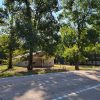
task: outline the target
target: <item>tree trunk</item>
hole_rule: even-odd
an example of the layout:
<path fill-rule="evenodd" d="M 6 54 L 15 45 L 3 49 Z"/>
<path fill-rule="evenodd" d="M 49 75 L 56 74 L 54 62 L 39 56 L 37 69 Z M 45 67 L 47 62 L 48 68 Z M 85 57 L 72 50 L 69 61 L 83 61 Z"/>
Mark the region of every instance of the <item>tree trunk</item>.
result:
<path fill-rule="evenodd" d="M 32 71 L 33 66 L 32 62 L 33 64 L 33 54 L 31 53 L 33 53 L 31 48 L 30 47 L 29 57 L 28 61 L 29 59 L 27 69 L 28 71 Z"/>
<path fill-rule="evenodd" d="M 80 39 L 81 32 L 80 27 L 80 23 L 78 19 L 78 24 L 77 37 L 77 42 L 76 42 L 78 49 L 76 56 L 75 69 L 75 70 L 79 70 L 79 64 L 80 58 L 79 57 L 81 48 Z"/>
<path fill-rule="evenodd" d="M 77 60 L 77 63 L 75 65 L 75 70 L 79 70 L 79 62 Z"/>
<path fill-rule="evenodd" d="M 94 54 L 94 58 L 95 64 L 94 63 L 95 67 L 97 65 L 96 62 L 96 51 Z"/>
<path fill-rule="evenodd" d="M 12 57 L 13 53 L 11 49 L 9 51 L 9 56 L 8 65 L 8 69 L 12 69 L 13 68 L 12 65 Z"/>
<path fill-rule="evenodd" d="M 32 34 L 32 23 L 31 18 L 32 20 L 31 11 L 30 4 L 29 0 L 25 0 L 26 7 L 27 13 L 26 11 L 27 20 L 30 25 L 29 34 L 29 40 L 27 41 L 31 41 L 29 43 L 29 57 L 28 61 L 29 59 L 28 63 L 27 70 L 30 71 L 32 70 L 33 64 L 32 65 L 33 61 L 32 63 L 33 59 L 33 54 L 32 56 L 33 50 L 33 44 L 32 39 L 33 41 Z"/>
<path fill-rule="evenodd" d="M 75 70 L 79 70 L 79 51 L 78 51 L 75 56 Z"/>
<path fill-rule="evenodd" d="M 12 69 L 13 67 L 12 68 L 12 63 L 13 51 L 13 44 L 14 40 L 13 39 L 14 35 L 12 31 L 11 32 L 9 39 L 10 39 L 9 46 L 9 54 L 8 65 L 8 69 Z M 12 27 L 11 26 L 11 28 L 12 28 Z"/>

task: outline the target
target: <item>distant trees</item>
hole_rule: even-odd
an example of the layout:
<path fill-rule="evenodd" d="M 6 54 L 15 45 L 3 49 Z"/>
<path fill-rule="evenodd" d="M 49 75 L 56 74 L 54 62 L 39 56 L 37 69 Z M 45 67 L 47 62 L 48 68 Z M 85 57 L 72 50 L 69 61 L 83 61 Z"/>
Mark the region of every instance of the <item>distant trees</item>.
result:
<path fill-rule="evenodd" d="M 96 64 L 96 54 L 99 54 L 100 52 L 100 40 L 99 42 L 100 38 L 100 34 L 95 30 L 97 29 L 89 29 L 87 32 L 86 38 L 87 38 L 86 42 L 87 40 L 87 44 L 84 51 L 85 51 L 87 55 L 91 54 L 92 56 L 91 60 L 93 58 L 95 62 L 95 66 Z"/>
<path fill-rule="evenodd" d="M 73 62 L 73 65 L 76 61 L 76 56 L 75 56 L 78 51 L 77 44 L 76 46 L 76 41 L 77 35 L 74 29 L 66 25 L 63 25 L 60 30 L 62 36 L 62 40 L 63 48 L 64 49 L 63 52 L 62 57 L 64 57 L 67 61 L 72 62 Z M 61 46 L 60 48 L 62 48 Z"/>

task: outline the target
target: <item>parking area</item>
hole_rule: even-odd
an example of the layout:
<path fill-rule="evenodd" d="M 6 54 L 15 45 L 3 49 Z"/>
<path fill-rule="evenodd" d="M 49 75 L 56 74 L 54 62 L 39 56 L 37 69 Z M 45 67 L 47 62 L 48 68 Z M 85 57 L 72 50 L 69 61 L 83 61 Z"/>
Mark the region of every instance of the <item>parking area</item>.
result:
<path fill-rule="evenodd" d="M 97 71 L 75 71 L 67 72 L 53 73 L 37 75 L 33 75 L 20 77 L 14 77 L 2 79 L 0 79 L 0 100 L 100 100 L 100 72 L 99 70 Z"/>

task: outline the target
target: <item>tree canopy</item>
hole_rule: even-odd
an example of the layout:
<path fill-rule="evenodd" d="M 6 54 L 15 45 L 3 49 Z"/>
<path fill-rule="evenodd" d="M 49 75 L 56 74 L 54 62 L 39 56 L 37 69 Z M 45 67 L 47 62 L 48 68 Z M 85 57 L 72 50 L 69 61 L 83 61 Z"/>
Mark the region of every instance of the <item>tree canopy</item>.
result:
<path fill-rule="evenodd" d="M 33 52 L 40 51 L 41 51 L 50 56 L 59 56 L 63 57 L 69 61 L 73 61 L 75 65 L 75 69 L 78 70 L 79 68 L 79 63 L 84 60 L 85 60 L 87 52 L 88 53 L 100 53 L 100 27 L 99 29 L 100 23 L 100 18 L 99 20 L 100 14 L 100 1 L 98 0 L 60 0 L 62 1 L 54 0 L 4 0 L 4 6 L 0 8 L 0 24 L 2 31 L 3 34 L 6 34 L 0 36 L 1 42 L 0 52 L 6 54 L 5 50 L 6 51 L 7 51 L 9 55 L 8 57 L 9 59 L 8 68 L 12 68 L 12 62 L 13 56 L 18 55 L 15 53 L 18 53 L 18 49 L 23 51 L 20 53 L 29 53 L 27 70 L 32 70 L 33 66 L 33 62 L 34 62 L 32 58 L 33 54 Z M 2 45 L 6 43 L 8 44 L 6 45 Z"/>

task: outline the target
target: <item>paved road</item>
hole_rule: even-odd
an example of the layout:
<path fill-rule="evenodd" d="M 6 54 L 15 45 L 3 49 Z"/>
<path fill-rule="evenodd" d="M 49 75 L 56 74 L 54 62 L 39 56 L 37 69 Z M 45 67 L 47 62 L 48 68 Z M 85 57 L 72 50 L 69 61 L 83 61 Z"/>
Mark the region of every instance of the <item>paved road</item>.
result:
<path fill-rule="evenodd" d="M 72 72 L 56 73 L 45 74 L 41 75 L 37 75 L 22 77 L 19 78 L 17 77 L 8 78 L 4 79 L 0 79 L 0 100 L 100 100 L 100 71 L 76 71 Z"/>

